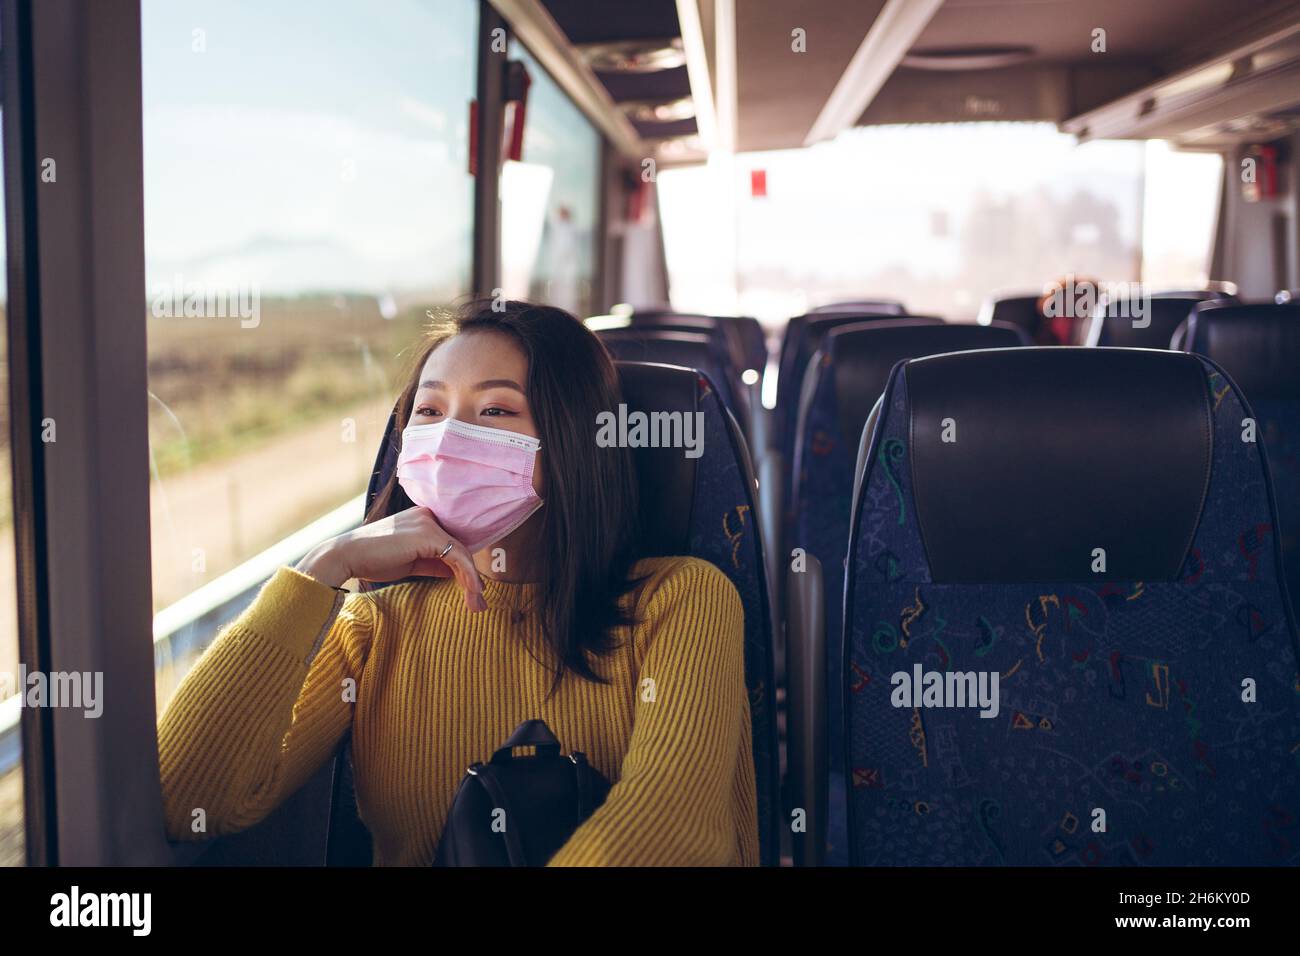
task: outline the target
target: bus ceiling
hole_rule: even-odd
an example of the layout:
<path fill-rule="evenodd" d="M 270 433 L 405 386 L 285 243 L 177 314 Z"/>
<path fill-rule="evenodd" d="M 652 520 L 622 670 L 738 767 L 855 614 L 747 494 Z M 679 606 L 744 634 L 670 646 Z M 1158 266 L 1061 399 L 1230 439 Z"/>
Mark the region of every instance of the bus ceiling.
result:
<path fill-rule="evenodd" d="M 1212 0 L 1062 0 L 802 0 L 639 0 L 634 4 L 563 0 L 490 0 L 513 30 L 629 161 L 651 157 L 665 166 L 702 163 L 711 153 L 796 148 L 827 140 L 851 126 L 982 121 L 1048 121 L 1081 138 L 1164 138 L 1185 149 L 1221 150 L 1287 136 L 1300 118 L 1300 5 L 1293 1 L 1238 4 Z"/>

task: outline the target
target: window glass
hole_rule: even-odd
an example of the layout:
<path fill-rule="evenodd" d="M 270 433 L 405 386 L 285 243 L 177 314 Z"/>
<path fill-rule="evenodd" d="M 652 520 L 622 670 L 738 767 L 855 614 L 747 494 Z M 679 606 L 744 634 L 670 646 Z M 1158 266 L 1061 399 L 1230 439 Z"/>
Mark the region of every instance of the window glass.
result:
<path fill-rule="evenodd" d="M 20 677 L 17 618 L 16 556 L 13 519 L 12 475 L 10 439 L 7 322 L 7 257 L 5 253 L 5 234 L 0 230 L 0 866 L 22 866 L 25 862 L 24 808 L 19 695 L 23 686 Z M 0 189 L 0 223 L 4 218 L 4 195 Z"/>
<path fill-rule="evenodd" d="M 1223 159 L 1216 153 L 1174 151 L 1164 140 L 1146 142 L 1146 168 L 1143 222 L 1143 281 L 1156 288 L 1173 287 L 1199 288 L 1211 279 L 1210 266 L 1219 204 Z"/>
<path fill-rule="evenodd" d="M 673 303 L 679 309 L 785 318 L 825 302 L 879 296 L 899 298 L 913 311 L 972 321 L 985 297 L 997 291 L 1040 291 L 1046 283 L 1068 272 L 1116 282 L 1142 279 L 1144 242 L 1158 241 L 1170 231 L 1144 229 L 1144 190 L 1150 188 L 1144 142 L 1098 141 L 1080 144 L 1048 123 L 958 123 L 856 128 L 813 148 L 740 154 L 728 163 L 664 171 L 658 176 Z M 1201 274 L 1210 230 L 1197 229 L 1180 235 L 1177 262 L 1162 254 L 1161 278 L 1184 269 Z M 1203 186 L 1204 158 L 1196 157 L 1178 191 L 1203 190 L 1212 202 L 1217 190 L 1212 168 Z"/>
<path fill-rule="evenodd" d="M 362 496 L 386 419 L 429 310 L 469 291 L 472 249 L 472 180 L 468 173 L 469 109 L 475 87 L 478 5 L 472 0 L 389 0 L 380 12 L 364 4 L 281 0 L 146 0 L 142 3 L 144 172 L 153 577 L 159 708 L 221 623 L 241 608 L 276 564 L 291 562 L 313 542 L 360 520 Z M 305 527 L 312 528 L 275 552 L 269 550 Z"/>
<path fill-rule="evenodd" d="M 585 318 L 597 307 L 594 300 L 599 223 L 600 137 L 592 124 L 521 44 L 513 42 L 510 57 L 524 62 L 531 80 L 527 104 L 521 163 L 507 160 L 503 166 L 501 186 L 503 287 L 508 297 L 525 298 L 556 306 Z"/>

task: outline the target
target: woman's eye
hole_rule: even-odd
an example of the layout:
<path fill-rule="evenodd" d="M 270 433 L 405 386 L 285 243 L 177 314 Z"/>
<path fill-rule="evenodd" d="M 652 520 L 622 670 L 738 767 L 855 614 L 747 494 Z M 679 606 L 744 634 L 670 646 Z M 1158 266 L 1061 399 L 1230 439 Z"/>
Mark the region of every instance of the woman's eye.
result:
<path fill-rule="evenodd" d="M 440 414 L 437 410 L 429 406 L 420 406 L 415 411 L 416 416 L 423 416 L 428 417 Z"/>
<path fill-rule="evenodd" d="M 496 406 L 492 406 L 483 410 L 482 414 L 491 417 L 499 417 L 503 415 L 514 414 L 508 410 Z"/>

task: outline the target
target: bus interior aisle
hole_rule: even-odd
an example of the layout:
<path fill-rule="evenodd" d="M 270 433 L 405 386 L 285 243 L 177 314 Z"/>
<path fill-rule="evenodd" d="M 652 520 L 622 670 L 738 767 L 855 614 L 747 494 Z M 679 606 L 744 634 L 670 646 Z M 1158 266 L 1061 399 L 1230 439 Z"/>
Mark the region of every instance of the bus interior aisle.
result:
<path fill-rule="evenodd" d="M 916 868 L 981 912 L 1011 915 L 1013 866 L 1054 870 L 1020 885 L 1046 925 L 1082 898 L 1069 926 L 1245 926 L 1283 916 L 1260 887 L 1300 861 L 1300 2 L 1290 0 L 643 0 L 0 0 L 4 330 L 0 337 L 0 874 L 88 867 L 163 867 L 185 878 L 147 886 L 161 897 L 220 867 L 304 867 L 328 876 L 371 867 L 753 867 L 831 870 L 901 917 L 925 911 L 888 867 Z M 84 880 L 40 902 L 42 925 L 148 925 L 134 897 L 112 914 Z M 1137 893 L 1161 867 L 1179 867 L 1213 899 Z"/>

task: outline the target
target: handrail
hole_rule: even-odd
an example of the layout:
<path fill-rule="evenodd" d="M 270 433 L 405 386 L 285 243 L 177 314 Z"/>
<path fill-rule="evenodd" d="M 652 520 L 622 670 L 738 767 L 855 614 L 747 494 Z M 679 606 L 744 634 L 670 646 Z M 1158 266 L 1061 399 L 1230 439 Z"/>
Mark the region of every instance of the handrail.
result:
<path fill-rule="evenodd" d="M 280 566 L 295 562 L 320 542 L 357 526 L 364 512 L 365 494 L 352 499 L 158 612 L 153 618 L 153 641 L 155 652 L 181 630 L 259 588 Z M 0 701 L 0 774 L 17 765 L 21 752 L 21 697 L 23 690 L 19 688 L 18 692 Z"/>

